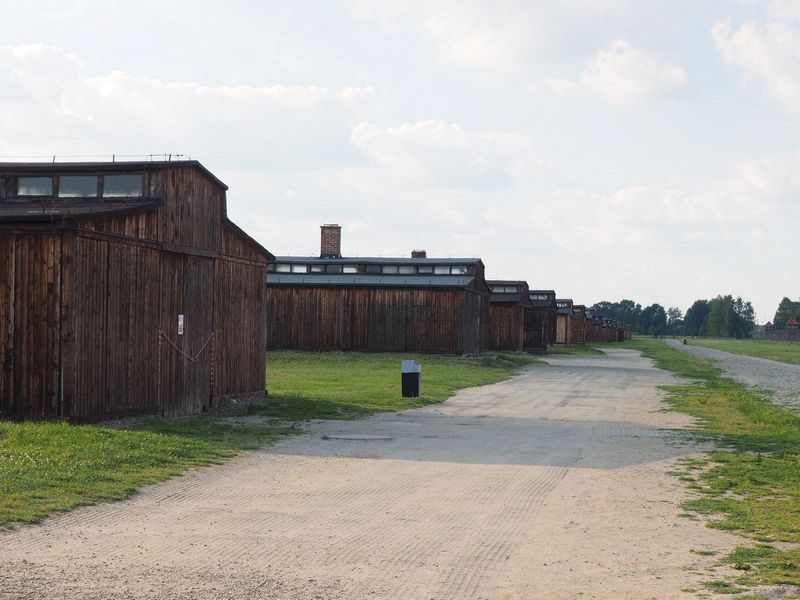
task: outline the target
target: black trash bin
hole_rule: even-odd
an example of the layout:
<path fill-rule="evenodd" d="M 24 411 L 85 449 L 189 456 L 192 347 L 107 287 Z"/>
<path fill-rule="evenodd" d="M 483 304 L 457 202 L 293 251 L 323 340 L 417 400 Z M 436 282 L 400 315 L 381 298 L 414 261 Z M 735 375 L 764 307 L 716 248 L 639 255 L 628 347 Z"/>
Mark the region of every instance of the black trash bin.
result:
<path fill-rule="evenodd" d="M 411 360 L 403 360 L 401 365 L 402 377 L 402 397 L 416 397 L 420 396 L 421 390 L 421 366 L 417 361 Z"/>

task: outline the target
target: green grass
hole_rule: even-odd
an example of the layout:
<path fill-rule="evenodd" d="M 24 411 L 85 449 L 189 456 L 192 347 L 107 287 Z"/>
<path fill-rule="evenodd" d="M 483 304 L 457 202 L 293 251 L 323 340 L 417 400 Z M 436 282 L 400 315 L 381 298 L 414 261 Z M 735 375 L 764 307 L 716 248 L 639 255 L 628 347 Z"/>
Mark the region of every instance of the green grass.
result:
<path fill-rule="evenodd" d="M 589 345 L 579 345 L 555 345 L 548 348 L 547 354 L 585 355 L 601 355 L 605 353 Z"/>
<path fill-rule="evenodd" d="M 83 505 L 123 499 L 145 485 L 157 483 L 196 467 L 219 463 L 244 450 L 257 448 L 300 429 L 269 420 L 264 422 L 203 416 L 180 419 L 151 419 L 128 429 L 37 422 L 15 423 L 0 421 L 0 529 L 19 523 L 35 523 L 49 515 Z M 344 353 L 316 354 L 289 352 L 269 354 L 269 381 L 274 400 L 249 408 L 250 412 L 292 421 L 313 418 L 353 418 L 383 410 L 400 410 L 447 399 L 456 389 L 500 381 L 513 375 L 522 366 L 536 361 L 520 354 L 478 358 L 427 356 L 417 357 L 423 366 L 423 398 L 400 397 L 400 360 L 411 356 Z"/>
<path fill-rule="evenodd" d="M 692 380 L 688 385 L 667 386 L 668 401 L 675 409 L 697 417 L 700 423 L 695 432 L 702 438 L 714 442 L 718 448 L 702 460 L 685 460 L 677 474 L 699 496 L 684 503 L 687 512 L 714 518 L 707 523 L 711 527 L 737 533 L 757 541 L 800 543 L 800 417 L 770 403 L 742 385 L 721 376 L 720 370 L 710 362 L 669 347 L 661 341 L 643 338 L 635 338 L 621 346 L 640 350 L 662 367 Z M 726 563 L 743 566 L 741 575 L 732 582 L 739 585 L 800 583 L 800 552 L 795 549 L 778 549 L 768 546 L 757 546 L 758 551 L 743 546 L 722 560 Z"/>
<path fill-rule="evenodd" d="M 172 420 L 157 419 L 131 430 L 37 422 L 20 423 L 0 422 L 0 529 L 16 523 L 34 523 L 51 514 L 79 506 L 125 498 L 144 485 L 156 483 L 195 467 L 219 463 L 243 449 L 263 444 L 290 430 L 284 427 L 265 426 L 240 428 L 199 417 L 194 419 Z"/>
<path fill-rule="evenodd" d="M 271 400 L 267 403 L 251 406 L 248 412 L 293 421 L 312 419 L 353 419 L 377 412 L 404 410 L 443 401 L 454 394 L 458 389 L 499 382 L 516 374 L 520 367 L 540 361 L 524 355 L 491 355 L 478 358 L 431 355 L 404 355 L 335 352 L 327 353 L 295 352 L 287 351 L 270 353 L 268 361 L 268 389 Z M 422 396 L 417 398 L 403 398 L 401 394 L 401 360 L 415 359 L 422 364 Z"/>
<path fill-rule="evenodd" d="M 763 340 L 744 340 L 709 338 L 691 338 L 688 344 L 710 348 L 732 353 L 768 359 L 791 364 L 800 364 L 800 342 L 790 342 Z"/>

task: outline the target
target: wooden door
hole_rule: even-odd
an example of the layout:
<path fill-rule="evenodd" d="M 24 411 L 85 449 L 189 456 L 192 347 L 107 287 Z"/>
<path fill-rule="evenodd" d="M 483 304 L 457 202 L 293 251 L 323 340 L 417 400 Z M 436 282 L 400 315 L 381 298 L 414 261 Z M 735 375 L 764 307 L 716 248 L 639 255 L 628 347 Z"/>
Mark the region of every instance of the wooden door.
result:
<path fill-rule="evenodd" d="M 161 326 L 159 334 L 160 370 L 160 397 L 164 416 L 176 416 L 197 414 L 210 407 L 212 390 L 212 371 L 214 344 L 214 297 L 213 290 L 214 260 L 210 258 L 165 253 L 162 268 Z"/>

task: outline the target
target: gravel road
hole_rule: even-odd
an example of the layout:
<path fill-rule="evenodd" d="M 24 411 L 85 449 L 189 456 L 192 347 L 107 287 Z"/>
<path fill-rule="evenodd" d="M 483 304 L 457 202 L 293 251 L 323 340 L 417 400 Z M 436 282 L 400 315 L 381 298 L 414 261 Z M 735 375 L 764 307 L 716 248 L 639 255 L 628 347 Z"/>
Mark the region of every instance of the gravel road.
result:
<path fill-rule="evenodd" d="M 735 354 L 689 344 L 685 345 L 675 340 L 666 340 L 669 345 L 694 355 L 714 361 L 719 365 L 727 376 L 746 385 L 766 393 L 773 401 L 790 407 L 796 410 L 800 409 L 800 365 L 793 365 L 765 359 Z"/>
<path fill-rule="evenodd" d="M 0 599 L 348 599 L 458 600 L 475 599 L 694 598 L 681 589 L 700 586 L 715 558 L 691 550 L 725 553 L 736 545 L 738 539 L 677 515 L 685 493 L 679 481 L 666 473 L 677 459 L 699 451 L 671 428 L 688 425 L 688 417 L 664 411 L 658 386 L 676 381 L 631 350 L 614 349 L 600 357 L 552 356 L 546 365 L 532 365 L 512 381 L 463 391 L 443 404 L 356 421 L 311 422 L 308 432 L 216 467 L 201 469 L 145 490 L 126 501 L 82 508 L 35 525 L 0 533 Z"/>

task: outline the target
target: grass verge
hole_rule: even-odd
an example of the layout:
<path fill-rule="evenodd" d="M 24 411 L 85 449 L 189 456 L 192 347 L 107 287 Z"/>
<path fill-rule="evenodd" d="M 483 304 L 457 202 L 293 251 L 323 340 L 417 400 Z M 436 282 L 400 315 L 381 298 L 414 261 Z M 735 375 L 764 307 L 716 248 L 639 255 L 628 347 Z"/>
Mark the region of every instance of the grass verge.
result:
<path fill-rule="evenodd" d="M 765 340 L 746 340 L 703 338 L 693 338 L 689 340 L 690 344 L 733 353 L 767 359 L 790 364 L 800 365 L 800 343 Z"/>
<path fill-rule="evenodd" d="M 312 419 L 353 419 L 377 412 L 405 410 L 443 401 L 460 389 L 499 382 L 516 374 L 520 367 L 540 361 L 525 355 L 502 354 L 479 357 L 458 357 L 434 355 L 376 354 L 345 352 L 318 353 L 285 351 L 271 353 L 268 361 L 269 402 L 249 407 L 249 413 L 296 421 Z M 421 397 L 404 399 L 401 394 L 400 362 L 409 359 L 416 360 L 422 364 Z"/>
<path fill-rule="evenodd" d="M 219 463 L 245 449 L 254 448 L 275 440 L 278 436 L 293 432 L 294 428 L 275 425 L 242 426 L 223 423 L 205 416 L 186 419 L 154 419 L 129 430 L 39 422 L 15 423 L 0 421 L 0 529 L 19 523 L 35 523 L 49 515 L 79 506 L 125 498 L 144 485 L 157 483 L 196 467 Z"/>
<path fill-rule="evenodd" d="M 720 371 L 710 362 L 669 347 L 658 340 L 636 338 L 620 346 L 640 350 L 660 367 L 693 380 L 690 385 L 666 386 L 673 409 L 693 415 L 700 420 L 696 432 L 706 439 L 714 441 L 718 448 L 702 460 L 683 460 L 683 472 L 676 473 L 698 496 L 684 503 L 686 512 L 713 518 L 706 523 L 711 527 L 733 532 L 763 543 L 754 547 L 741 547 L 721 560 L 742 572 L 731 581 L 709 584 L 709 590 L 727 585 L 740 586 L 786 584 L 800 585 L 800 552 L 797 548 L 775 547 L 774 542 L 800 543 L 800 418 L 781 407 L 770 404 L 742 385 L 721 376 Z"/>

